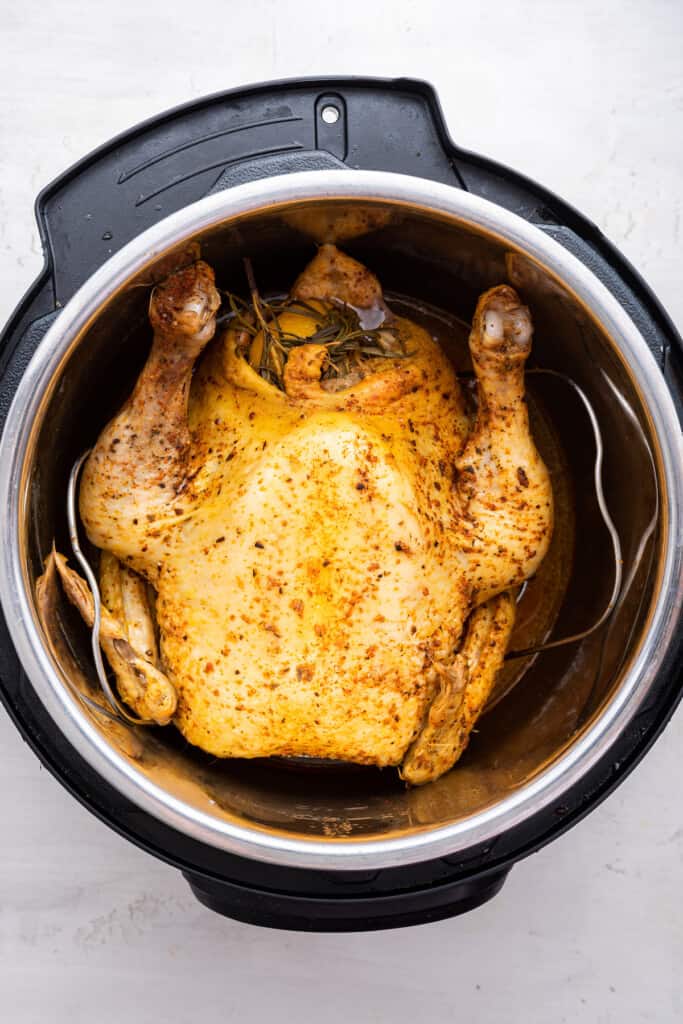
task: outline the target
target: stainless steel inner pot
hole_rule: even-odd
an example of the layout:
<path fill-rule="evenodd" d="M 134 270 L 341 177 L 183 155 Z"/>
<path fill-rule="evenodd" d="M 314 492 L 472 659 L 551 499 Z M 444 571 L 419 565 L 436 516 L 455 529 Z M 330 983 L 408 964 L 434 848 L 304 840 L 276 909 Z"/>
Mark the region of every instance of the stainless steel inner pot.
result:
<path fill-rule="evenodd" d="M 683 458 L 679 425 L 667 387 L 642 337 L 616 300 L 587 268 L 540 229 L 487 201 L 450 187 L 386 172 L 309 171 L 246 184 L 205 198 L 159 223 L 123 248 L 86 282 L 48 331 L 17 389 L 0 446 L 0 494 L 4 515 L 0 596 L 13 641 L 31 683 L 54 723 L 96 771 L 142 809 L 203 843 L 250 858 L 288 866 L 338 869 L 390 867 L 454 854 L 493 838 L 550 803 L 576 784 L 638 713 L 664 657 L 683 600 L 682 543 Z M 217 761 L 188 746 L 174 729 L 149 730 L 121 727 L 86 709 L 77 692 L 97 692 L 84 627 L 66 603 L 59 609 L 69 650 L 51 648 L 38 622 L 33 587 L 53 538 L 68 552 L 64 508 L 68 471 L 127 393 L 147 353 L 150 337 L 145 310 L 155 265 L 177 247 L 196 238 L 224 287 L 242 289 L 241 257 L 248 254 L 258 266 L 261 286 L 285 290 L 323 236 L 338 243 L 371 266 L 389 292 L 406 294 L 469 319 L 478 293 L 507 279 L 519 287 L 535 318 L 534 364 L 570 374 L 588 394 L 600 421 L 605 445 L 603 470 L 607 500 L 623 545 L 625 588 L 619 606 L 605 629 L 581 642 L 532 659 L 519 685 L 481 719 L 468 751 L 454 771 L 428 787 L 405 790 L 394 772 L 321 764 L 304 769 L 288 763 Z M 592 489 L 594 442 L 580 406 L 561 385 L 544 385 L 540 398 L 561 439 L 573 487 L 577 542 L 569 587 L 553 635 L 570 635 L 596 619 L 613 585 L 610 549 Z"/>

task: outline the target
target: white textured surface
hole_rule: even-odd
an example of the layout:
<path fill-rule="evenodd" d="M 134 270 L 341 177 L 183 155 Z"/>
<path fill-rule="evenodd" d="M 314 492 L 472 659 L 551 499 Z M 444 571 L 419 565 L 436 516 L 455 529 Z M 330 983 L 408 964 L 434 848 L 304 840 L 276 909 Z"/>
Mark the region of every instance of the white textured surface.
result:
<path fill-rule="evenodd" d="M 646 760 L 609 801 L 554 845 L 515 868 L 496 900 L 465 918 L 393 933 L 347 936 L 316 936 L 262 931 L 218 918 L 195 904 L 179 874 L 137 851 L 90 816 L 51 779 L 0 711 L 2 778 L 0 805 L 0 1018 L 14 1024 L 90 1024 L 290 1021 L 502 1021 L 522 1024 L 671 1022 L 683 1019 L 683 912 L 683 818 L 680 785 L 683 714 L 679 714 Z M 594 219 L 647 277 L 681 328 L 683 319 L 680 257 L 683 207 L 683 6 L 679 0 L 573 0 L 461 2 L 450 0 L 328 4 L 271 0 L 205 0 L 196 7 L 156 1 L 83 4 L 82 0 L 14 3 L 0 0 L 2 43 L 0 75 L 0 321 L 5 319 L 42 264 L 31 204 L 38 190 L 79 156 L 132 124 L 186 99 L 252 81 L 299 75 L 346 73 L 424 76 L 437 86 L 453 136 L 464 147 L 485 153 L 545 183 Z"/>

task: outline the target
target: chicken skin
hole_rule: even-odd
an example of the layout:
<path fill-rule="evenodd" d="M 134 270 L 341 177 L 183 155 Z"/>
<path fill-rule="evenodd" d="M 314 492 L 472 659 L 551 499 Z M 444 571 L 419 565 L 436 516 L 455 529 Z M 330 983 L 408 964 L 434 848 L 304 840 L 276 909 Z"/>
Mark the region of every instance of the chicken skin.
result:
<path fill-rule="evenodd" d="M 118 627 L 136 658 L 147 662 L 160 699 L 157 709 L 139 670 L 137 690 L 111 660 L 123 699 L 159 722 L 173 721 L 189 742 L 218 757 L 308 756 L 398 768 L 406 782 L 422 785 L 449 770 L 461 755 L 494 683 L 514 624 L 515 588 L 536 571 L 548 547 L 554 522 L 550 479 L 530 434 L 524 395 L 524 367 L 531 345 L 531 317 L 513 289 L 503 284 L 484 293 L 477 306 L 469 339 L 479 397 L 473 420 L 449 360 L 428 331 L 388 310 L 377 277 L 332 245 L 322 245 L 270 323 L 262 312 L 249 332 L 237 317 L 212 341 L 220 299 L 211 268 L 198 259 L 153 289 L 150 305 L 152 349 L 129 400 L 102 432 L 85 466 L 80 489 L 80 513 L 90 541 L 103 552 L 101 575 L 110 638 Z M 352 315 L 364 348 L 335 368 L 332 343 L 315 325 L 339 309 Z M 88 593 L 63 559 L 57 566 L 67 592 L 88 619 Z M 268 373 L 261 366 L 270 343 L 276 346 Z"/>

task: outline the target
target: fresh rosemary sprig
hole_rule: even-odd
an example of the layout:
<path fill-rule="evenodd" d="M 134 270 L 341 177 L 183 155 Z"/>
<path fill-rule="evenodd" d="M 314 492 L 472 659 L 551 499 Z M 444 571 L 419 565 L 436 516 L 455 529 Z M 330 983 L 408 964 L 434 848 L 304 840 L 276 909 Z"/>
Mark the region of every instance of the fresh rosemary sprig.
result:
<path fill-rule="evenodd" d="M 378 358 L 389 359 L 404 358 L 410 355 L 406 350 L 399 333 L 388 327 L 364 328 L 355 309 L 343 303 L 326 301 L 322 309 L 302 299 L 288 297 L 265 300 L 259 295 L 250 261 L 246 258 L 244 262 L 251 300 L 245 300 L 228 291 L 223 292 L 227 309 L 216 319 L 219 324 L 231 322 L 244 334 L 244 341 L 239 351 L 262 378 L 284 391 L 283 375 L 289 353 L 294 347 L 304 344 L 317 344 L 326 346 L 327 356 L 320 379 L 332 390 L 351 385 L 364 377 L 366 362 Z M 283 329 L 280 318 L 284 313 L 295 314 L 311 320 L 315 329 L 305 337 Z"/>

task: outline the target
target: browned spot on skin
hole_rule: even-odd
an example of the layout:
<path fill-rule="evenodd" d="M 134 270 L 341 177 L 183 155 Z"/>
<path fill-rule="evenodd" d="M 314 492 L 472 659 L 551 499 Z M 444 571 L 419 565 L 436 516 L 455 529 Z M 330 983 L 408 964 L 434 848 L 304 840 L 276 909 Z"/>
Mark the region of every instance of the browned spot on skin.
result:
<path fill-rule="evenodd" d="M 205 673 L 209 674 L 213 672 L 214 670 L 214 665 L 213 663 L 209 661 L 210 662 L 206 662 L 204 669 Z"/>
<path fill-rule="evenodd" d="M 293 599 L 290 603 L 290 607 L 299 617 L 303 617 L 304 606 L 304 602 L 299 599 Z"/>
<path fill-rule="evenodd" d="M 326 627 L 322 624 L 315 624 L 314 629 L 315 634 L 319 637 L 325 636 L 326 632 Z"/>
<path fill-rule="evenodd" d="M 529 487 L 529 482 L 528 477 L 525 471 L 522 467 L 517 467 L 517 477 L 519 482 L 522 487 Z"/>
<path fill-rule="evenodd" d="M 412 549 L 405 542 L 401 541 L 397 541 L 394 545 L 396 551 L 401 552 L 408 555 L 412 554 Z"/>
<path fill-rule="evenodd" d="M 314 667 L 307 664 L 301 664 L 296 667 L 297 680 L 309 682 L 312 680 L 314 673 Z"/>

